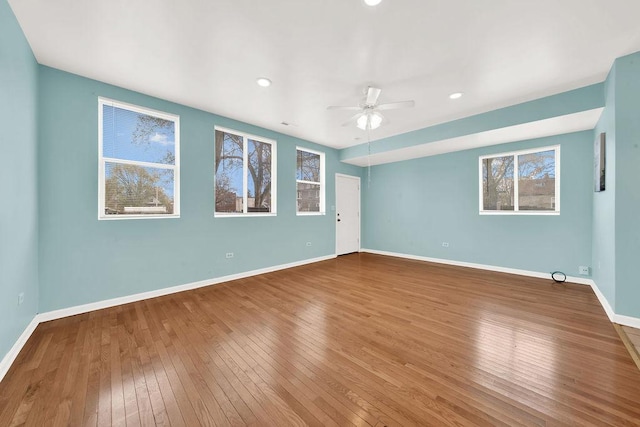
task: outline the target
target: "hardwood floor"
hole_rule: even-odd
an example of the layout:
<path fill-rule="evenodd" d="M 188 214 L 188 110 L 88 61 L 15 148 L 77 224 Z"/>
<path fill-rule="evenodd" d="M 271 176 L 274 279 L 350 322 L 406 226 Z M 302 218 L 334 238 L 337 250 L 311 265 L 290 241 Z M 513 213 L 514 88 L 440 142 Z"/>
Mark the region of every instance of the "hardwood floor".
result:
<path fill-rule="evenodd" d="M 589 287 L 367 254 L 353 254 L 332 260 L 43 323 L 35 331 L 0 386 L 0 426 L 27 425 L 169 425 L 176 426 L 221 425 L 283 426 L 288 425 L 404 425 L 640 425 L 640 373 Z"/>

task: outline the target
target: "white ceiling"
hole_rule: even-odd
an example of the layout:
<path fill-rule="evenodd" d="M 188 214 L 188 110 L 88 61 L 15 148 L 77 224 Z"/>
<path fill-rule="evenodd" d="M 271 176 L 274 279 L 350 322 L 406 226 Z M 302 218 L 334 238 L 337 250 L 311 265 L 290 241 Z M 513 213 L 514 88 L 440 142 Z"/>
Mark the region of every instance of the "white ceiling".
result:
<path fill-rule="evenodd" d="M 615 58 L 640 50 L 640 0 L 384 0 L 374 9 L 357 0 L 9 0 L 39 63 L 340 149 L 363 142 L 366 134 L 355 127 L 340 126 L 351 115 L 349 111 L 327 111 L 328 105 L 356 105 L 365 86 L 372 85 L 382 88 L 381 103 L 414 99 L 417 105 L 413 109 L 384 112 L 390 122 L 370 134 L 375 140 L 603 81 Z M 256 86 L 255 78 L 268 76 L 274 83 L 267 89 Z M 460 91 L 465 95 L 454 102 L 447 95 Z"/>

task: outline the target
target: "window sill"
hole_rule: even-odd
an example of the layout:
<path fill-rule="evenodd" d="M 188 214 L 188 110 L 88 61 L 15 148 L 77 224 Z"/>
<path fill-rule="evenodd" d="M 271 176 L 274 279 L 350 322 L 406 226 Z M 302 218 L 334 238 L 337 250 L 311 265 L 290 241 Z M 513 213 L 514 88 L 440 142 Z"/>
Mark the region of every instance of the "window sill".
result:
<path fill-rule="evenodd" d="M 214 218 L 231 218 L 252 217 L 273 217 L 277 216 L 277 213 L 273 212 L 274 213 L 269 212 L 271 213 L 214 213 Z"/>
<path fill-rule="evenodd" d="M 124 220 L 129 220 L 150 219 L 173 219 L 180 218 L 179 214 L 156 215 L 150 214 L 145 215 L 117 215 L 99 216 L 98 219 L 99 221 Z"/>
<path fill-rule="evenodd" d="M 534 215 L 541 216 L 559 216 L 561 211 L 508 211 L 480 211 L 479 214 L 482 215 L 506 215 L 519 216 L 523 215 L 528 216 Z"/>
<path fill-rule="evenodd" d="M 296 215 L 299 216 L 323 216 L 327 214 L 324 212 L 296 212 Z"/>

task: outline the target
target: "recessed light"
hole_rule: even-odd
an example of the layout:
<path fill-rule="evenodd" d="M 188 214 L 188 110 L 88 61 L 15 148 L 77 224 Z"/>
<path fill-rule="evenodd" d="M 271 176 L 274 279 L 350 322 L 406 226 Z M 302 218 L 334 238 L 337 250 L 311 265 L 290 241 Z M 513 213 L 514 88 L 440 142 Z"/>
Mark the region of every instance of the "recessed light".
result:
<path fill-rule="evenodd" d="M 257 84 L 262 87 L 269 87 L 272 83 L 270 79 L 263 77 L 259 77 L 261 78 L 257 78 Z"/>
<path fill-rule="evenodd" d="M 379 4 L 380 4 L 381 0 L 364 0 L 365 4 L 369 6 L 375 6 Z"/>
<path fill-rule="evenodd" d="M 452 99 L 457 99 L 461 98 L 463 94 L 459 92 L 455 93 L 453 93 L 449 95 L 449 98 Z"/>

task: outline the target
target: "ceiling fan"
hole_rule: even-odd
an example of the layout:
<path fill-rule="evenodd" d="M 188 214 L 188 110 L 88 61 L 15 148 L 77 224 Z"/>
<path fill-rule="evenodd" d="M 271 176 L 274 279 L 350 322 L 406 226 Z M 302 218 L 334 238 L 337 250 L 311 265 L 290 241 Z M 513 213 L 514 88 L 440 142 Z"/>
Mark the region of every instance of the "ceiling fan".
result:
<path fill-rule="evenodd" d="M 359 111 L 341 126 L 347 126 L 355 123 L 357 127 L 363 130 L 376 129 L 382 124 L 387 122 L 386 118 L 379 111 L 413 107 L 416 103 L 412 100 L 399 102 L 380 104 L 376 104 L 381 93 L 381 89 L 369 86 L 364 92 L 365 96 L 362 103 L 357 106 L 330 106 L 326 109 L 333 110 L 344 110 Z"/>

